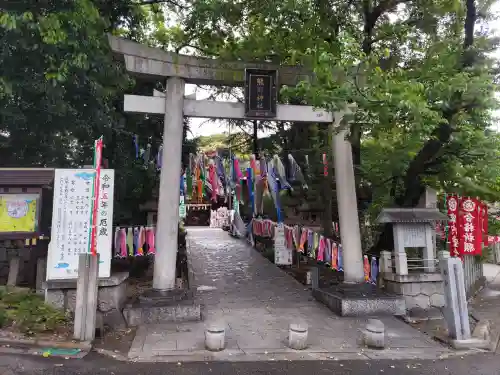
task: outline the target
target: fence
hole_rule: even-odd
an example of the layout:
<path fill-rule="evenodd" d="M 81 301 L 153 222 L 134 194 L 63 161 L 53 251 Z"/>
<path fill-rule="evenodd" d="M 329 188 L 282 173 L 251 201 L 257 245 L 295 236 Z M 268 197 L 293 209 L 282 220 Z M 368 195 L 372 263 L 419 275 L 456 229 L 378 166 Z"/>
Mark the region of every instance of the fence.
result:
<path fill-rule="evenodd" d="M 473 296 L 480 286 L 481 287 L 484 283 L 483 270 L 482 263 L 478 261 L 475 256 L 463 256 L 464 274 L 466 294 L 469 297 Z"/>

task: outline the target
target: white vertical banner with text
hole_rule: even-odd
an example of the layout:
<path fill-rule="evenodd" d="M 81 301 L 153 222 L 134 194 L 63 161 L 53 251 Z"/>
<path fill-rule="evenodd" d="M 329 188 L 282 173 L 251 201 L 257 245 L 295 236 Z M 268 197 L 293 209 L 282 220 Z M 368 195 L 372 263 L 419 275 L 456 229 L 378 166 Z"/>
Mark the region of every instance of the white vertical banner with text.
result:
<path fill-rule="evenodd" d="M 56 169 L 55 173 L 51 241 L 48 253 L 47 270 L 47 280 L 68 279 L 76 279 L 78 275 L 78 262 L 79 254 L 89 252 L 91 235 L 92 195 L 92 187 L 95 170 L 91 169 Z M 113 233 L 112 228 L 113 218 L 114 170 L 108 169 L 102 169 L 100 175 L 99 193 L 96 220 L 97 251 L 100 255 L 99 274 L 100 278 L 110 277 L 111 269 L 112 245 Z"/>

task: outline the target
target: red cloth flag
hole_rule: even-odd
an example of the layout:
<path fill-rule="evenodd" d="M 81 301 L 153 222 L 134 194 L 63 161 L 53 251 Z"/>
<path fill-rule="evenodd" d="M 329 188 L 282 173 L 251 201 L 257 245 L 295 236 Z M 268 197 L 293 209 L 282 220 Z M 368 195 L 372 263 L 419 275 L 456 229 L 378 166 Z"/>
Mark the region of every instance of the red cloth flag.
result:
<path fill-rule="evenodd" d="M 482 236 L 481 213 L 481 205 L 478 200 L 471 198 L 461 198 L 459 206 L 458 226 L 459 228 L 459 255 L 480 255 L 482 252 L 482 242 L 483 244 Z"/>
<path fill-rule="evenodd" d="M 482 202 L 482 228 L 483 244 L 488 247 L 488 208 L 486 204 Z"/>
<path fill-rule="evenodd" d="M 449 217 L 448 226 L 448 241 L 450 245 L 450 254 L 455 257 L 459 255 L 458 249 L 459 249 L 458 221 L 458 216 L 459 200 L 456 195 L 448 195 L 446 199 L 447 209 L 448 219 Z"/>

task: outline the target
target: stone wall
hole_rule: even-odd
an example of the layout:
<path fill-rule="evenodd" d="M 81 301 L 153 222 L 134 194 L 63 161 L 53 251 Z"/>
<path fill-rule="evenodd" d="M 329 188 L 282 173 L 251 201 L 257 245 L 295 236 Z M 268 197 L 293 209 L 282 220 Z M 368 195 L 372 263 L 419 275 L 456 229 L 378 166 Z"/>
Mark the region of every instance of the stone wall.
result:
<path fill-rule="evenodd" d="M 9 263 L 12 258 L 16 256 L 20 256 L 21 260 L 20 265 L 20 275 L 17 283 L 22 283 L 26 281 L 27 270 L 27 265 L 29 261 L 31 251 L 29 247 L 25 246 L 24 241 L 16 241 L 4 240 L 0 242 L 0 285 L 6 285 L 9 271 Z"/>
<path fill-rule="evenodd" d="M 121 272 L 112 274 L 110 278 L 99 279 L 98 284 L 98 312 L 103 314 L 105 324 L 112 326 L 118 326 L 124 322 L 121 314 L 126 300 L 127 282 L 129 276 L 129 272 Z M 76 306 L 76 279 L 74 280 L 60 280 L 48 281 L 43 284 L 45 291 L 45 302 L 59 309 L 63 309 L 73 313 Z"/>
<path fill-rule="evenodd" d="M 392 274 L 383 276 L 386 284 L 386 289 L 390 292 L 403 296 L 406 302 L 406 306 L 407 310 L 417 307 L 427 309 L 434 307 L 443 308 L 445 304 L 444 288 L 443 281 L 441 274 L 435 273 L 420 273 L 401 276 Z"/>

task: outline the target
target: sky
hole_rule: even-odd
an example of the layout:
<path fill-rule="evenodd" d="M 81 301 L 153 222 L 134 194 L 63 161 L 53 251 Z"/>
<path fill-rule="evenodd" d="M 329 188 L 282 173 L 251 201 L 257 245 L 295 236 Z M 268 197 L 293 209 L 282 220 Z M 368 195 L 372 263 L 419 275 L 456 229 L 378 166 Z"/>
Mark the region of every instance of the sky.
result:
<path fill-rule="evenodd" d="M 200 136 L 206 136 L 228 132 L 229 130 L 226 120 L 214 120 L 199 118 L 190 118 L 191 129 L 191 133 L 187 138 L 194 138 Z M 186 87 L 186 95 L 196 93 L 196 100 L 204 100 L 210 95 L 209 92 L 195 85 L 187 84 Z M 500 36 L 500 20 L 496 20 L 486 25 L 486 27 L 494 33 Z M 492 7 L 492 12 L 497 15 L 500 14 L 500 0 L 497 0 Z M 262 137 L 269 135 L 265 132 L 259 130 L 258 137 Z M 500 60 L 500 50 L 498 50 L 492 55 Z M 500 119 L 496 125 L 496 130 L 500 132 Z M 500 111 L 496 111 L 497 118 L 500 118 Z"/>

